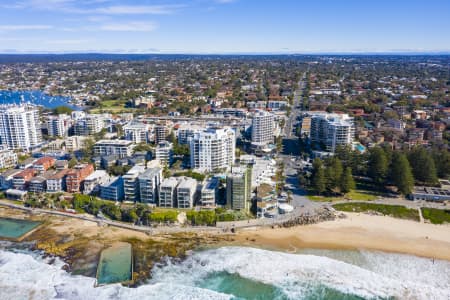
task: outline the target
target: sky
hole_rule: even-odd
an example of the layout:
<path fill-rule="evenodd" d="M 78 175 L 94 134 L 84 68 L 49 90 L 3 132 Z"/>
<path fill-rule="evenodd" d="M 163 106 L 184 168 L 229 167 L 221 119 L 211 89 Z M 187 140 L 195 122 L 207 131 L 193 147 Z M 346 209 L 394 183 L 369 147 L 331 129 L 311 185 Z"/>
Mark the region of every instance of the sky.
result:
<path fill-rule="evenodd" d="M 450 52 L 450 0 L 238 0 L 55 0 L 0 0 L 0 53 L 73 52 L 139 53 L 326 53 L 362 52 Z"/>

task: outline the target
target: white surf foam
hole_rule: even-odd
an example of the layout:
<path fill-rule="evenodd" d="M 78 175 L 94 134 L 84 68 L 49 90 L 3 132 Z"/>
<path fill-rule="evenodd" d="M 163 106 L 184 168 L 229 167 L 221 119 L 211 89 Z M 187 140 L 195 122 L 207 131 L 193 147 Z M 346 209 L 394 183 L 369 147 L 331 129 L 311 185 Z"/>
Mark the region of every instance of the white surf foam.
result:
<path fill-rule="evenodd" d="M 62 261 L 57 259 L 53 264 L 49 264 L 44 260 L 32 255 L 21 253 L 16 253 L 0 250 L 0 299 L 4 300 L 39 299 L 81 299 L 85 300 L 120 299 L 160 299 L 164 300 L 181 299 L 230 299 L 232 296 L 200 288 L 174 283 L 160 283 L 144 285 L 137 288 L 127 288 L 117 284 L 94 288 L 94 279 L 83 276 L 73 276 L 61 269 L 64 264 Z"/>
<path fill-rule="evenodd" d="M 159 283 L 166 282 L 181 283 L 194 286 L 213 273 L 218 272 L 226 272 L 264 283 L 273 285 L 281 289 L 285 294 L 294 299 L 301 299 L 307 293 L 319 285 L 323 285 L 341 292 L 360 296 L 365 298 L 390 297 L 401 299 L 450 299 L 450 262 L 436 261 L 432 264 L 431 260 L 410 256 L 404 256 L 372 252 L 364 252 L 367 262 L 367 266 L 358 266 L 322 256 L 283 253 L 252 248 L 238 247 L 224 247 L 218 249 L 195 253 L 186 260 L 178 264 L 173 264 L 169 262 L 167 266 L 154 269 L 152 283 Z"/>

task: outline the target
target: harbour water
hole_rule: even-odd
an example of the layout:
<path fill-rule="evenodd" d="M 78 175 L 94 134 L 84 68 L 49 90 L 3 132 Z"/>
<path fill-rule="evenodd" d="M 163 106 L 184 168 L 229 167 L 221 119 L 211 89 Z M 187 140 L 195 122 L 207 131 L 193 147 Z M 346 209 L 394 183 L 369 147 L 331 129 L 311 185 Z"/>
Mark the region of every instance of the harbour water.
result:
<path fill-rule="evenodd" d="M 194 252 L 183 261 L 168 260 L 152 269 L 152 279 L 147 283 L 136 288 L 128 288 L 118 284 L 113 284 L 95 287 L 95 278 L 71 275 L 62 269 L 64 263 L 59 260 L 49 260 L 33 253 L 14 252 L 10 250 L 0 250 L 0 299 L 7 299 L 191 299 L 348 299 L 450 299 L 450 262 L 405 255 L 366 251 L 341 251 L 307 250 L 297 253 L 288 253 L 244 247 L 222 247 L 220 248 Z"/>
<path fill-rule="evenodd" d="M 35 221 L 15 219 L 5 218 L 0 218 L 0 238 L 14 239 L 18 239 L 41 224 L 41 222 Z"/>
<path fill-rule="evenodd" d="M 0 104 L 14 104 L 29 103 L 45 107 L 51 109 L 60 106 L 65 106 L 69 107 L 73 109 L 79 109 L 77 106 L 73 105 L 69 102 L 71 98 L 60 96 L 52 96 L 38 90 L 28 91 L 18 91 L 0 90 Z"/>

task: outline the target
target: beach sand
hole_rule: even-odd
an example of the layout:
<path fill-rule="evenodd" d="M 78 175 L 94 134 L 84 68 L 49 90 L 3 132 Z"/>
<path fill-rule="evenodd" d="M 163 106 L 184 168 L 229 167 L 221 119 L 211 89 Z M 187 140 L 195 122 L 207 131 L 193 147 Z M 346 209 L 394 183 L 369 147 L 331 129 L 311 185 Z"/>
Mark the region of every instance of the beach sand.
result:
<path fill-rule="evenodd" d="M 267 228 L 239 230 L 235 237 L 235 243 L 242 245 L 294 252 L 301 248 L 338 249 L 364 249 L 409 254 L 432 258 L 450 260 L 450 225 L 436 225 L 388 217 L 354 213 L 346 213 L 347 218 L 310 225 L 287 228 L 277 228 L 273 229 Z"/>

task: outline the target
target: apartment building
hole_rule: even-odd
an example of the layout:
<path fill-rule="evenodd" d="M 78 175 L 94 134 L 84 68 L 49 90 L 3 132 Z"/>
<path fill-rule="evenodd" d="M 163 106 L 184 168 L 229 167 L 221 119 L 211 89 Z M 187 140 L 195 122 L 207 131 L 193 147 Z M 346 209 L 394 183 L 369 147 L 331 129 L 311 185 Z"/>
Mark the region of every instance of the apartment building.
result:
<path fill-rule="evenodd" d="M 66 190 L 66 175 L 71 171 L 68 169 L 62 169 L 64 170 L 60 170 L 48 178 L 47 181 L 46 189 L 48 193 L 54 193 L 61 192 L 65 190 Z"/>
<path fill-rule="evenodd" d="M 100 132 L 104 127 L 105 123 L 103 118 L 99 115 L 86 115 L 82 118 L 77 120 L 76 121 L 73 127 L 74 129 L 74 135 L 85 136 L 89 135 L 93 135 Z"/>
<path fill-rule="evenodd" d="M 71 136 L 66 138 L 65 140 L 66 150 L 69 151 L 76 151 L 81 149 L 85 147 L 86 145 L 86 140 L 90 137 L 82 136 L 78 136 L 74 135 L 76 136 Z"/>
<path fill-rule="evenodd" d="M 98 156 L 104 156 L 115 155 L 121 158 L 127 157 L 132 155 L 133 145 L 133 141 L 121 140 L 101 140 L 96 142 L 94 146 L 94 154 Z"/>
<path fill-rule="evenodd" d="M 0 169 L 4 169 L 11 168 L 15 167 L 17 165 L 18 159 L 17 155 L 14 151 L 6 149 L 0 149 Z"/>
<path fill-rule="evenodd" d="M 19 173 L 18 173 L 13 176 L 13 188 L 17 190 L 26 190 L 29 184 L 29 182 L 36 174 L 36 170 L 30 168 L 24 170 Z"/>
<path fill-rule="evenodd" d="M 193 207 L 195 200 L 195 196 L 197 188 L 197 182 L 195 179 L 187 177 L 183 177 L 179 179 L 179 183 L 176 189 L 176 204 L 178 208 L 185 208 L 183 209 L 191 208 Z"/>
<path fill-rule="evenodd" d="M 163 180 L 160 185 L 159 190 L 159 207 L 170 208 L 172 208 L 176 206 L 176 188 L 178 184 L 178 180 L 174 177 L 170 177 Z"/>
<path fill-rule="evenodd" d="M 47 118 L 46 125 L 47 131 L 49 136 L 61 137 L 65 137 L 68 135 L 69 129 L 71 125 L 71 120 L 70 116 L 65 114 L 60 114 L 62 115 L 52 116 L 48 116 Z"/>
<path fill-rule="evenodd" d="M 232 209 L 237 210 L 242 210 L 247 212 L 250 210 L 251 202 L 251 168 L 237 167 L 233 167 L 231 173 L 227 176 L 226 183 L 226 188 L 227 206 Z"/>
<path fill-rule="evenodd" d="M 264 111 L 258 111 L 253 114 L 252 124 L 251 137 L 252 145 L 257 146 L 265 146 L 274 142 L 274 117 L 271 113 Z"/>
<path fill-rule="evenodd" d="M 218 194 L 220 182 L 218 178 L 216 177 L 212 177 L 202 184 L 202 186 L 200 194 L 200 204 L 202 207 L 209 208 L 213 208 L 215 207 L 218 200 Z"/>
<path fill-rule="evenodd" d="M 55 158 L 47 156 L 40 158 L 33 163 L 33 168 L 37 170 L 40 173 L 47 171 L 50 168 L 55 165 L 56 160 Z"/>
<path fill-rule="evenodd" d="M 235 133 L 232 128 L 227 127 L 225 128 L 209 128 L 195 133 L 193 137 L 189 138 L 191 168 L 206 172 L 211 172 L 216 170 L 227 169 L 231 167 L 235 159 L 235 152 L 236 142 Z"/>
<path fill-rule="evenodd" d="M 147 124 L 135 122 L 131 122 L 122 127 L 124 128 L 123 129 L 126 141 L 127 140 L 137 144 L 142 143 L 147 143 L 149 140 L 149 136 L 150 126 Z"/>
<path fill-rule="evenodd" d="M 310 137 L 312 142 L 313 142 L 325 145 L 325 150 L 333 153 L 338 145 L 350 145 L 354 140 L 355 131 L 353 121 L 353 119 L 346 114 L 316 114 L 311 117 L 311 122 Z"/>
<path fill-rule="evenodd" d="M 42 139 L 41 126 L 39 118 L 39 113 L 38 109 L 30 106 L 2 105 L 4 106 L 0 106 L 0 143 L 4 145 L 9 149 L 20 149 L 28 151 L 41 145 L 43 141 Z"/>
<path fill-rule="evenodd" d="M 169 130 L 167 126 L 159 124 L 154 127 L 154 129 L 155 143 L 158 144 L 164 141 L 166 141 L 167 137 L 169 134 Z"/>
<path fill-rule="evenodd" d="M 134 202 L 139 202 L 140 200 L 139 179 L 138 180 L 139 175 L 145 172 L 145 166 L 137 165 L 131 168 L 123 177 L 124 191 L 124 199 L 125 201 Z"/>
<path fill-rule="evenodd" d="M 81 191 L 85 178 L 87 177 L 94 172 L 94 168 L 92 164 L 79 164 L 75 166 L 74 167 L 74 168 L 69 171 L 66 176 L 66 188 L 67 192 L 72 193 L 77 193 Z"/>
<path fill-rule="evenodd" d="M 83 193 L 86 194 L 93 194 L 98 193 L 100 189 L 100 185 L 108 182 L 110 177 L 106 171 L 102 170 L 96 170 L 91 174 L 84 179 L 83 188 Z"/>
<path fill-rule="evenodd" d="M 173 149 L 173 145 L 167 141 L 163 141 L 158 144 L 157 145 L 155 149 L 155 157 L 158 161 L 159 160 L 162 165 L 169 165 L 172 163 Z"/>
<path fill-rule="evenodd" d="M 104 184 L 100 185 L 100 197 L 103 199 L 115 201 L 119 201 L 123 200 L 124 196 L 124 188 L 123 181 L 122 177 L 117 177 L 113 178 L 108 182 Z"/>
<path fill-rule="evenodd" d="M 5 190 L 9 189 L 13 187 L 13 176 L 19 173 L 23 171 L 19 169 L 8 169 L 0 174 L 0 189 Z"/>
<path fill-rule="evenodd" d="M 140 197 L 140 202 L 148 204 L 156 205 L 158 202 L 158 191 L 161 181 L 163 177 L 161 168 L 155 167 L 157 168 L 152 168 L 148 169 L 144 172 L 138 176 L 139 183 Z"/>
<path fill-rule="evenodd" d="M 203 127 L 198 125 L 192 124 L 188 123 L 190 124 L 181 124 L 177 130 L 177 140 L 179 144 L 188 144 L 189 142 L 189 138 L 193 137 L 196 132 L 201 131 L 205 128 Z"/>

